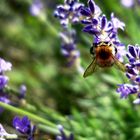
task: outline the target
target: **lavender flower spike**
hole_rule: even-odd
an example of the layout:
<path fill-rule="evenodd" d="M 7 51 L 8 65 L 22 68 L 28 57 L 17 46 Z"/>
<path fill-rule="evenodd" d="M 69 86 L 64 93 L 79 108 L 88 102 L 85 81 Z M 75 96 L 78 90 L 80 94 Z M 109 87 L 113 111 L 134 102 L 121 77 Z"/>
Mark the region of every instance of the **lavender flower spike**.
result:
<path fill-rule="evenodd" d="M 135 104 L 140 104 L 140 91 L 139 93 L 140 85 L 140 72 L 139 74 L 140 66 L 140 49 L 139 45 L 134 45 L 136 46 L 130 45 L 128 45 L 128 50 L 126 56 L 128 59 L 128 64 L 126 64 L 127 70 L 126 75 L 130 82 L 129 84 L 123 84 L 119 85 L 119 87 L 117 91 L 119 94 L 120 92 L 121 98 L 127 98 L 128 96 L 129 95 L 134 94 L 138 97 L 132 102 Z"/>
<path fill-rule="evenodd" d="M 57 17 L 60 21 L 60 22 L 63 27 L 67 27 L 70 22 L 70 24 L 72 23 L 76 23 L 80 21 L 81 16 L 80 9 L 85 5 L 83 4 L 78 2 L 78 0 L 65 0 L 64 3 L 64 5 L 58 5 L 55 11 L 54 12 L 54 16 Z"/>
<path fill-rule="evenodd" d="M 81 10 L 81 14 L 84 16 L 92 18 L 96 18 L 100 16 L 101 12 L 100 8 L 97 6 L 93 0 L 89 0 L 88 3 L 88 7 L 82 7 Z"/>
<path fill-rule="evenodd" d="M 130 94 L 136 94 L 138 90 L 138 86 L 134 86 L 130 84 L 123 84 L 119 85 L 119 88 L 117 90 L 117 92 L 121 95 L 119 96 L 123 99 L 127 98 Z"/>
<path fill-rule="evenodd" d="M 73 66 L 74 65 L 78 65 L 76 64 L 78 57 L 79 59 L 80 53 L 76 48 L 76 42 L 75 40 L 76 34 L 74 30 L 70 31 L 72 32 L 65 31 L 67 32 L 60 33 L 60 36 L 62 40 L 61 51 L 62 55 L 66 58 L 67 64 L 65 64 L 69 67 Z"/>

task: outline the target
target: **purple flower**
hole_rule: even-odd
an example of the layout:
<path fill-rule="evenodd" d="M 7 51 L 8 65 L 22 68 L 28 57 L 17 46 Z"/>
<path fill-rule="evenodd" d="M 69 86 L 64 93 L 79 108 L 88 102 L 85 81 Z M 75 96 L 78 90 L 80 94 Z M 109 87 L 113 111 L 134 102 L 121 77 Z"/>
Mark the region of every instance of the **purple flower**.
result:
<path fill-rule="evenodd" d="M 101 15 L 101 11 L 99 7 L 95 4 L 93 0 L 89 0 L 88 3 L 88 7 L 85 7 L 81 8 L 81 14 L 85 17 L 81 22 L 84 26 L 83 31 L 92 35 L 93 37 L 93 43 L 97 44 L 101 42 L 109 42 L 116 50 L 115 56 L 119 61 L 123 62 L 124 58 L 124 56 L 126 53 L 124 44 L 120 42 L 119 38 L 118 37 L 118 29 L 120 29 L 124 30 L 124 28 L 125 24 L 119 20 L 119 19 L 115 17 L 113 13 L 111 15 L 111 19 L 109 20 L 108 21 L 106 17 L 103 13 L 103 15 Z"/>
<path fill-rule="evenodd" d="M 60 32 L 61 41 L 62 39 L 61 51 L 62 55 L 66 58 L 67 62 L 67 66 L 70 67 L 74 65 L 76 61 L 80 56 L 80 52 L 76 49 L 76 45 L 75 36 L 76 35 L 75 31 L 67 32 L 68 31 L 61 33 Z"/>
<path fill-rule="evenodd" d="M 93 20 L 92 24 L 88 25 L 85 26 L 83 30 L 83 31 L 93 35 L 99 39 L 100 40 L 105 40 L 105 38 L 107 42 L 108 37 L 112 30 L 112 28 L 113 28 L 111 23 L 107 21 L 107 19 L 105 15 L 103 15 L 103 16 L 97 19 L 93 19 Z"/>
<path fill-rule="evenodd" d="M 126 56 L 128 59 L 128 64 L 126 64 L 127 69 L 126 74 L 127 78 L 128 78 L 130 83 L 128 84 L 123 84 L 119 85 L 119 87 L 117 91 L 118 92 L 120 93 L 122 98 L 126 98 L 127 96 L 131 94 L 135 94 L 137 95 L 137 99 L 136 99 L 132 102 L 135 104 L 140 104 L 140 95 L 139 91 L 140 87 L 140 72 L 139 74 L 140 66 L 140 47 L 138 45 L 132 46 L 134 45 L 128 45 L 128 50 Z"/>
<path fill-rule="evenodd" d="M 17 115 L 13 120 L 13 125 L 17 131 L 26 136 L 27 136 L 27 140 L 33 140 L 33 136 L 35 131 L 35 126 L 32 126 L 30 121 L 27 116 L 25 116 L 22 118 L 20 119 Z"/>
<path fill-rule="evenodd" d="M 111 16 L 111 20 L 113 28 L 113 31 L 116 32 L 117 32 L 118 29 L 124 30 L 125 24 L 125 23 L 121 21 L 116 17 L 115 18 L 114 13 L 112 13 Z"/>
<path fill-rule="evenodd" d="M 11 70 L 12 64 L 10 62 L 6 62 L 4 59 L 0 58 L 0 101 L 6 103 L 6 104 L 10 104 L 11 102 L 8 95 L 4 90 L 4 89 L 6 86 L 8 82 L 9 78 L 3 74 L 5 73 L 3 72 Z M 0 108 L 0 113 L 2 113 L 4 109 L 1 107 Z"/>
<path fill-rule="evenodd" d="M 63 25 L 63 27 L 68 27 L 66 26 L 70 23 L 76 23 L 80 21 L 81 14 L 80 13 L 80 9 L 84 6 L 83 4 L 78 2 L 78 0 L 65 0 L 64 5 L 58 5 L 55 11 L 54 12 L 54 16 L 58 18 L 60 21 L 61 25 Z"/>
<path fill-rule="evenodd" d="M 126 54 L 126 50 L 124 45 L 123 44 L 121 45 L 115 45 L 117 50 L 117 52 L 115 56 L 120 62 L 123 62 L 124 61 L 124 57 Z M 115 44 L 115 43 L 114 42 L 114 44 Z"/>
<path fill-rule="evenodd" d="M 84 17 L 83 16 L 83 20 L 81 20 L 81 23 L 84 24 L 85 28 L 84 26 L 83 31 L 96 36 L 100 34 L 101 30 L 100 26 L 102 26 L 104 28 L 106 23 L 104 22 L 106 22 L 106 18 L 103 17 L 103 20 L 100 20 L 100 16 L 101 12 L 100 8 L 95 4 L 93 0 L 89 0 L 88 3 L 88 7 L 82 7 L 80 13 L 81 11 L 81 13 Z M 103 25 L 98 25 L 101 24 Z"/>
<path fill-rule="evenodd" d="M 64 3 L 64 5 L 58 5 L 55 11 L 54 12 L 54 16 L 58 18 L 59 19 L 61 24 L 63 28 L 63 32 L 60 33 L 60 37 L 62 41 L 61 46 L 61 52 L 64 57 L 66 60 L 66 66 L 69 67 L 74 67 L 79 71 L 77 72 L 83 73 L 83 70 L 80 64 L 80 53 L 77 49 L 76 38 L 76 31 L 72 29 L 69 29 L 70 26 L 75 23 L 79 22 L 81 20 L 81 16 L 82 16 L 80 12 L 81 8 L 85 5 L 81 3 L 80 4 L 78 0 L 65 0 Z"/>
<path fill-rule="evenodd" d="M 22 99 L 25 97 L 27 89 L 25 85 L 21 85 L 19 91 L 19 95 L 20 93 L 19 98 Z"/>
<path fill-rule="evenodd" d="M 0 76 L 0 89 L 2 89 L 7 85 L 8 81 L 9 78 L 7 76 L 1 75 Z"/>
<path fill-rule="evenodd" d="M 0 58 L 0 91 L 2 89 L 7 85 L 8 81 L 8 77 L 4 75 L 4 72 L 7 71 L 11 70 L 12 64 L 10 62 L 6 62 L 4 59 Z"/>
<path fill-rule="evenodd" d="M 89 18 L 90 21 L 91 20 L 94 18 L 99 17 L 101 13 L 101 11 L 99 7 L 97 6 L 93 0 L 89 0 L 88 3 L 88 7 L 82 7 L 81 10 L 82 11 L 80 11 L 83 16 L 87 17 L 87 22 Z"/>
<path fill-rule="evenodd" d="M 127 57 L 129 61 L 130 64 L 134 66 L 139 67 L 140 65 L 140 49 L 139 45 L 135 45 L 135 46 L 132 45 L 128 45 L 128 50 Z"/>
<path fill-rule="evenodd" d="M 74 135 L 72 133 L 68 136 L 66 136 L 65 131 L 64 133 L 63 126 L 62 125 L 58 125 L 58 129 L 59 129 L 61 135 L 57 136 L 56 139 L 57 140 L 74 140 Z"/>
<path fill-rule="evenodd" d="M 122 46 L 122 42 L 121 44 L 120 42 L 117 35 L 117 30 L 120 29 L 124 29 L 125 24 L 119 20 L 119 19 L 115 17 L 113 13 L 111 15 L 111 19 L 112 20 L 108 21 L 105 15 L 100 15 L 101 13 L 101 11 L 99 7 L 95 4 L 93 0 L 89 0 L 88 3 L 88 7 L 82 7 L 81 9 L 81 13 L 85 18 L 81 21 L 84 26 L 83 31 L 88 33 L 92 35 L 93 35 L 94 39 L 93 43 L 106 42 L 110 42 L 114 44 L 116 46 Z M 120 57 L 120 54 L 118 54 L 118 57 Z"/>
<path fill-rule="evenodd" d="M 137 84 L 139 84 L 140 82 L 139 67 L 140 69 L 140 47 L 138 45 L 132 46 L 134 45 L 128 45 L 128 53 L 126 55 L 129 61 L 129 64 L 126 65 L 128 69 L 127 73 L 126 74 L 127 77 L 131 80 Z"/>
<path fill-rule="evenodd" d="M 138 86 L 133 85 L 129 84 L 122 84 L 118 86 L 120 87 L 117 89 L 118 94 L 119 93 L 120 93 L 120 97 L 123 98 L 127 98 L 128 96 L 128 95 L 132 94 L 136 94 L 138 90 Z"/>
<path fill-rule="evenodd" d="M 41 12 L 43 8 L 43 4 L 41 0 L 33 0 L 33 2 L 30 7 L 30 13 L 34 16 L 38 16 Z"/>
<path fill-rule="evenodd" d="M 10 101 L 9 97 L 7 93 L 2 90 L 4 89 L 0 89 L 0 102 L 3 102 L 7 104 L 11 104 L 11 99 Z M 0 107 L 0 112 L 1 114 L 4 110 L 4 108 Z"/>
<path fill-rule="evenodd" d="M 4 95 L 5 96 L 0 96 L 0 101 L 6 103 L 6 104 L 10 104 L 11 102 L 8 98 L 8 96 Z"/>

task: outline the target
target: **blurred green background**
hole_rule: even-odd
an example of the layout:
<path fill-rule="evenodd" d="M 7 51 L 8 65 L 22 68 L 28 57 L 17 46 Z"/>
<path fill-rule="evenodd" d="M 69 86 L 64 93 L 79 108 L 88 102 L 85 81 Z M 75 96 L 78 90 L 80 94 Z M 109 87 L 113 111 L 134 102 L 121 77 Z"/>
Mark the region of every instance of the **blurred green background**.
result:
<path fill-rule="evenodd" d="M 61 41 L 58 35 L 62 30 L 58 20 L 53 17 L 53 12 L 57 4 L 63 3 L 63 0 L 46 0 L 42 1 L 44 4 L 44 8 L 42 12 L 45 18 L 37 17 L 31 15 L 29 9 L 33 1 L 29 0 L 0 0 L 0 56 L 6 60 L 11 62 L 13 66 L 12 70 L 6 74 L 10 77 L 9 86 L 16 89 L 22 84 L 27 85 L 27 93 L 26 98 L 27 102 L 39 110 L 32 110 L 32 112 L 56 124 L 61 124 L 68 130 L 72 131 L 76 137 L 79 136 L 84 140 L 140 140 L 140 114 L 139 110 L 140 106 L 131 104 L 135 97 L 131 97 L 123 101 L 116 92 L 117 85 L 126 82 L 128 82 L 124 74 L 115 68 L 112 68 L 108 70 L 102 70 L 85 79 L 74 69 L 65 68 L 63 58 L 60 52 Z M 104 14 L 110 19 L 111 12 L 126 24 L 125 31 L 120 31 L 119 34 L 120 39 L 126 46 L 129 44 L 140 44 L 140 8 L 138 5 L 132 9 L 128 9 L 122 6 L 119 0 L 102 0 L 104 1 L 95 0 L 96 4 L 99 5 Z M 89 48 L 92 42 L 92 37 L 82 32 L 82 25 L 73 26 L 77 31 L 77 37 L 78 43 L 77 47 L 81 53 L 81 65 L 85 68 L 88 66 L 92 59 L 89 53 Z M 0 116 L 0 123 L 11 125 L 12 118 L 16 113 L 5 110 Z M 27 108 L 23 106 L 20 107 L 26 110 Z M 85 3 L 88 1 L 82 0 L 80 1 Z M 9 120 L 8 114 L 11 116 Z"/>

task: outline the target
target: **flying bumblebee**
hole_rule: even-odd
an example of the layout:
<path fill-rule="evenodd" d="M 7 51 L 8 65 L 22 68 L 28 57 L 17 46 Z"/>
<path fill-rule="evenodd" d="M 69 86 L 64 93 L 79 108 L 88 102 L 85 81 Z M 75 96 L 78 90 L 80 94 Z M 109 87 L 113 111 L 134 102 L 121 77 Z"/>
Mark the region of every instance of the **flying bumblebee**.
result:
<path fill-rule="evenodd" d="M 98 66 L 102 68 L 109 67 L 113 66 L 115 64 L 118 68 L 119 69 L 124 72 L 126 71 L 126 69 L 125 65 L 118 60 L 115 56 L 117 52 L 117 50 L 115 46 L 109 42 L 100 42 L 98 43 L 94 43 L 90 50 L 90 52 L 93 56 L 93 60 L 89 66 L 87 68 L 84 73 L 83 77 L 86 77 L 90 75 L 95 72 L 95 71 Z"/>

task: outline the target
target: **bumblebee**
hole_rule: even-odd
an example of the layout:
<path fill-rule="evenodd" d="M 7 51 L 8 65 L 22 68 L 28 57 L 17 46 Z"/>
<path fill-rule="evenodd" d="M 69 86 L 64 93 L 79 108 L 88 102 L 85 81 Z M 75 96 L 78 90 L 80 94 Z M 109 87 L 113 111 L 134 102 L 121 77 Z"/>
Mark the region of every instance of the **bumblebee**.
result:
<path fill-rule="evenodd" d="M 87 68 L 84 73 L 83 77 L 86 77 L 90 75 L 95 72 L 96 68 L 99 67 L 103 68 L 110 67 L 114 65 L 116 65 L 118 69 L 119 69 L 124 72 L 126 71 L 126 69 L 125 65 L 118 60 L 115 55 L 116 55 L 117 51 L 117 49 L 112 43 L 108 42 L 101 42 L 97 43 L 94 43 L 90 50 L 90 52 L 93 56 L 93 60 L 89 66 Z"/>

